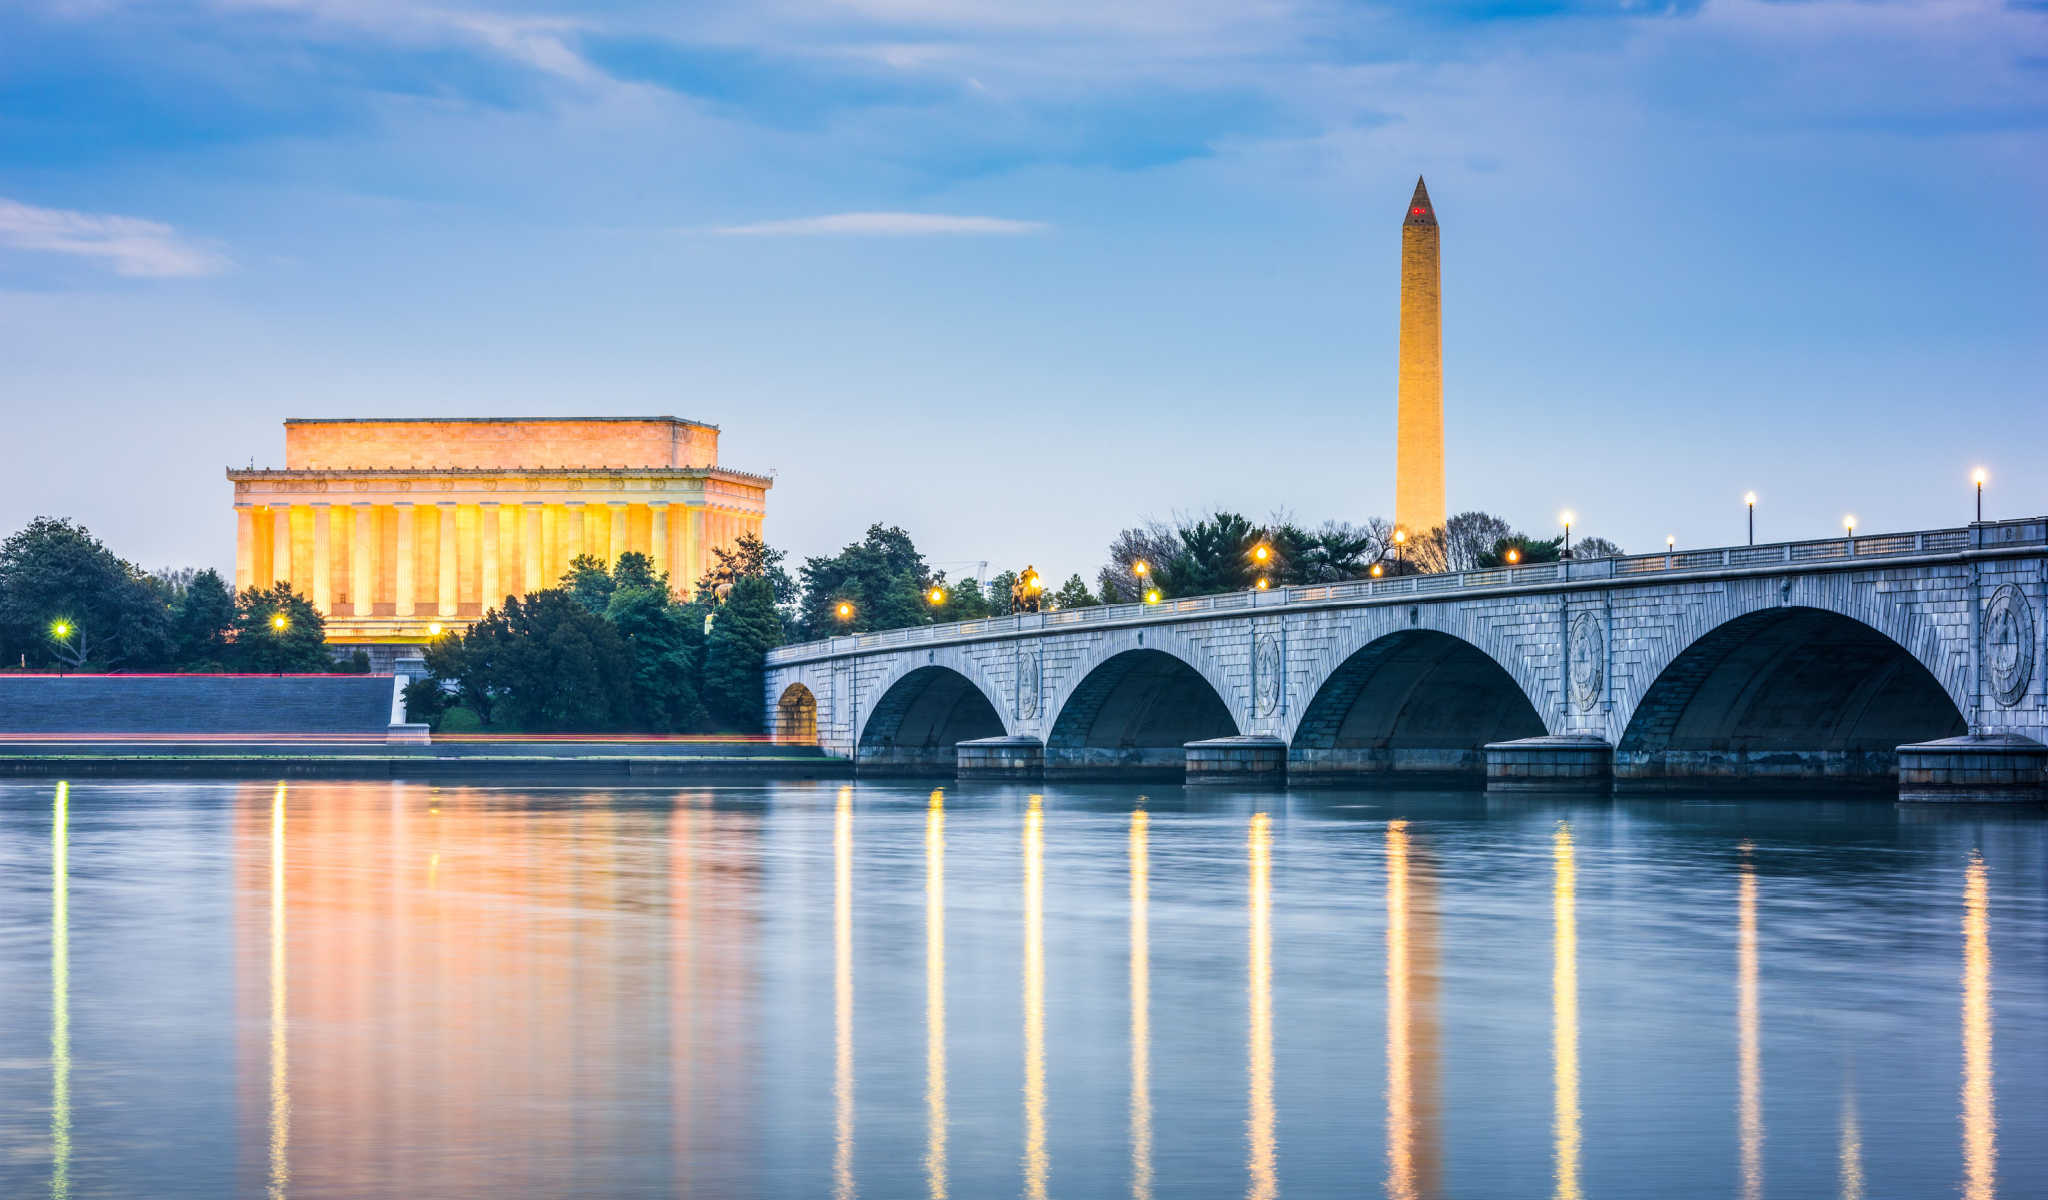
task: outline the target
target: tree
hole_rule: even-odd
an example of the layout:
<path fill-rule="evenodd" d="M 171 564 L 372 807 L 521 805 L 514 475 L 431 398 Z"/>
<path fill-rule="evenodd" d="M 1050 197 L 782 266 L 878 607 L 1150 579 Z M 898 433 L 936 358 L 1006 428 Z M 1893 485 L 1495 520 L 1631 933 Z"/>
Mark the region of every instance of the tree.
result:
<path fill-rule="evenodd" d="M 1561 536 L 1549 539 L 1533 539 L 1524 534 L 1516 533 L 1502 539 L 1479 558 L 1476 567 L 1483 569 L 1510 565 L 1508 561 L 1509 551 L 1515 552 L 1514 565 L 1533 563 L 1555 562 L 1559 558 L 1562 540 Z"/>
<path fill-rule="evenodd" d="M 161 590 L 136 567 L 118 558 L 83 527 L 66 520 L 39 517 L 0 544 L 0 662 L 24 661 L 40 666 L 62 663 L 76 669 L 146 669 L 167 664 L 173 651 L 168 612 Z"/>
<path fill-rule="evenodd" d="M 1007 570 L 996 573 L 989 581 L 985 590 L 985 600 L 990 616 L 1009 616 L 1012 611 L 1012 598 L 1018 578 L 1017 572 Z"/>
<path fill-rule="evenodd" d="M 720 585 L 732 585 L 742 578 L 758 577 L 769 580 L 776 597 L 777 607 L 785 613 L 794 612 L 799 600 L 799 588 L 784 566 L 786 552 L 768 547 L 758 536 L 750 533 L 741 535 L 730 549 L 722 546 L 712 548 L 713 565 L 697 582 L 696 593 L 698 597 L 715 592 Z"/>
<path fill-rule="evenodd" d="M 980 583 L 973 579 L 966 579 L 955 584 L 947 583 L 941 574 L 935 581 L 945 592 L 945 602 L 934 609 L 933 616 L 936 621 L 947 622 L 979 619 L 991 615 L 989 599 Z"/>
<path fill-rule="evenodd" d="M 1384 533 L 1372 526 L 1358 526 L 1330 520 L 1312 532 L 1301 531 L 1288 524 L 1275 531 L 1275 542 L 1280 548 L 1288 566 L 1283 582 L 1290 585 L 1329 583 L 1365 577 L 1384 551 Z"/>
<path fill-rule="evenodd" d="M 509 597 L 499 619 L 481 621 L 463 636 L 463 684 L 486 690 L 493 719 L 515 727 L 536 730 L 607 730 L 627 726 L 631 713 L 631 660 L 623 641 L 611 624 L 565 588 L 534 592 L 523 598 Z"/>
<path fill-rule="evenodd" d="M 702 697 L 713 721 L 722 729 L 744 733 L 763 732 L 765 653 L 782 642 L 782 622 L 776 609 L 773 585 L 763 577 L 746 577 L 735 583 L 718 612 L 704 650 Z"/>
<path fill-rule="evenodd" d="M 1180 546 L 1166 567 L 1163 582 L 1170 595 L 1201 595 L 1248 589 L 1261 571 L 1251 555 L 1266 533 L 1237 513 L 1220 512 L 1179 529 Z"/>
<path fill-rule="evenodd" d="M 230 637 L 236 627 L 237 599 L 233 590 L 215 570 L 209 568 L 191 575 L 172 602 L 170 613 L 170 632 L 177 669 L 188 671 L 224 671 L 234 654 Z"/>
<path fill-rule="evenodd" d="M 609 602 L 614 585 L 613 577 L 602 559 L 588 554 L 580 554 L 573 558 L 561 578 L 561 587 L 588 611 L 601 615 Z"/>
<path fill-rule="evenodd" d="M 1160 573 L 1179 551 L 1181 542 L 1174 528 L 1160 521 L 1149 520 L 1142 525 L 1122 530 L 1113 538 L 1108 550 L 1108 562 L 1098 571 L 1097 582 L 1104 603 L 1132 603 L 1142 600 L 1146 584 L 1158 585 Z M 1144 562 L 1147 569 L 1142 576 L 1135 570 L 1135 564 Z"/>
<path fill-rule="evenodd" d="M 803 596 L 797 624 L 801 638 L 818 638 L 840 633 L 894 628 L 929 623 L 934 617 L 925 595 L 934 578 L 905 530 L 878 524 L 871 526 L 862 541 L 846 546 L 837 556 L 808 558 L 801 569 Z M 835 609 L 842 602 L 853 604 L 852 620 L 840 620 Z"/>
<path fill-rule="evenodd" d="M 324 620 L 308 599 L 293 591 L 288 581 L 279 581 L 266 589 L 246 589 L 237 598 L 231 665 L 238 671 L 268 673 L 329 671 L 334 661 L 325 646 Z"/>
<path fill-rule="evenodd" d="M 1621 557 L 1626 553 L 1619 545 L 1608 539 L 1597 537 L 1586 537 L 1577 542 L 1573 548 L 1573 558 L 1592 558 Z"/>
<path fill-rule="evenodd" d="M 632 724 L 637 729 L 679 733 L 701 727 L 706 715 L 698 690 L 704 634 L 694 608 L 673 602 L 664 577 L 655 576 L 643 555 L 623 554 L 614 573 L 614 588 L 604 615 L 622 639 L 629 662 Z"/>
<path fill-rule="evenodd" d="M 1084 580 L 1077 573 L 1071 575 L 1051 598 L 1052 606 L 1057 609 L 1079 608 L 1093 606 L 1101 603 L 1090 592 Z"/>

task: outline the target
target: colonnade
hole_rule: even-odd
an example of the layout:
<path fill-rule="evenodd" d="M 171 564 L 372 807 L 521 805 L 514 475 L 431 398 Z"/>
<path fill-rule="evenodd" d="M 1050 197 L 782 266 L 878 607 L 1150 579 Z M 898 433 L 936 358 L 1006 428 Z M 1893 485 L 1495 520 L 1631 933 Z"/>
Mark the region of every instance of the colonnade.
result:
<path fill-rule="evenodd" d="M 475 618 L 506 596 L 552 586 L 580 554 L 611 563 L 628 551 L 648 555 L 678 593 L 686 593 L 711 565 L 713 549 L 761 532 L 761 513 L 663 500 L 481 501 L 411 500 L 381 503 L 375 501 L 237 504 L 236 587 L 249 589 L 287 580 L 326 616 Z"/>

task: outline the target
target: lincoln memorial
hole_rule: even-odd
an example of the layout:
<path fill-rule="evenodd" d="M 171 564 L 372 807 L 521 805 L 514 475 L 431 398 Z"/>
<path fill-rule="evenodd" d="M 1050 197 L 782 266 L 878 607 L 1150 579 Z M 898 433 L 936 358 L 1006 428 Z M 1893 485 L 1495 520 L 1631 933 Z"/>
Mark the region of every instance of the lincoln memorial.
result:
<path fill-rule="evenodd" d="M 286 421 L 283 469 L 230 469 L 237 525 L 236 587 L 245 589 L 287 580 L 325 615 L 329 641 L 346 644 L 414 644 L 468 623 L 509 595 L 553 586 L 578 554 L 612 562 L 628 550 L 649 555 L 679 594 L 687 593 L 710 566 L 712 551 L 761 530 L 770 478 L 717 465 L 718 427 L 672 418 L 294 419 Z"/>

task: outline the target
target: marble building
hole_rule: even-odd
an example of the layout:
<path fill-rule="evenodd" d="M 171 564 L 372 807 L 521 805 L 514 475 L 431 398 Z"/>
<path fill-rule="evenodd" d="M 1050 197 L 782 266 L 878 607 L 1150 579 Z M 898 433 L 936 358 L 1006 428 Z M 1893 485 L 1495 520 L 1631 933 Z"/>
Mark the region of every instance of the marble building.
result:
<path fill-rule="evenodd" d="M 648 554 L 682 594 L 708 569 L 714 550 L 761 531 L 771 478 L 718 465 L 717 426 L 666 417 L 294 419 L 285 422 L 285 466 L 230 470 L 237 529 L 235 586 L 245 588 L 287 580 L 325 615 L 330 643 L 374 646 L 420 644 L 444 630 L 468 624 L 509 595 L 550 587 L 581 553 L 612 562 L 628 550 Z"/>

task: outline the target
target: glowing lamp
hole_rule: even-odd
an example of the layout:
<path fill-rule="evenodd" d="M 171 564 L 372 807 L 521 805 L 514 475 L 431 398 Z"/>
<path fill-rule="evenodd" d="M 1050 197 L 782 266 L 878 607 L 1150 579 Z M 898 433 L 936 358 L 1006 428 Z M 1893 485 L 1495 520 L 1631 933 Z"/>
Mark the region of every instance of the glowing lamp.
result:
<path fill-rule="evenodd" d="M 928 599 L 931 604 L 935 606 L 944 604 L 946 599 L 946 594 L 943 588 L 934 585 L 928 594 Z"/>
<path fill-rule="evenodd" d="M 1145 603 L 1150 604 L 1159 604 L 1163 596 L 1157 588 L 1148 590 L 1145 594 Z"/>
<path fill-rule="evenodd" d="M 440 636 L 443 632 L 443 627 L 440 623 L 436 622 L 429 625 L 428 630 L 431 636 Z"/>
<path fill-rule="evenodd" d="M 1986 469 L 1980 467 L 1973 471 L 1972 478 L 1972 482 L 1980 487 L 1988 481 L 1988 473 Z"/>
<path fill-rule="evenodd" d="M 1407 538 L 1407 533 L 1405 529 L 1397 529 L 1393 536 L 1393 540 L 1398 544 L 1406 543 Z"/>
<path fill-rule="evenodd" d="M 1844 520 L 1845 530 L 1852 535 L 1856 524 L 1856 519 L 1854 515 L 1845 515 Z"/>
<path fill-rule="evenodd" d="M 289 621 L 287 617 L 282 613 L 277 613 L 271 619 L 270 624 L 274 630 L 282 631 L 288 627 Z"/>
<path fill-rule="evenodd" d="M 1253 549 L 1253 556 L 1258 562 L 1263 563 L 1269 559 L 1271 554 L 1270 547 L 1262 542 Z"/>
<path fill-rule="evenodd" d="M 58 638 L 66 638 L 70 635 L 71 627 L 68 622 L 62 621 L 57 621 L 52 626 L 52 634 Z"/>
<path fill-rule="evenodd" d="M 1371 566 L 1370 575 L 1375 578 L 1381 577 L 1385 571 L 1382 564 L 1376 563 Z"/>
<path fill-rule="evenodd" d="M 843 621 L 851 619 L 854 613 L 854 608 L 851 603 L 842 601 L 836 607 L 836 614 L 838 618 Z"/>
<path fill-rule="evenodd" d="M 1142 577 L 1148 573 L 1149 569 L 1149 565 L 1143 560 L 1138 560 L 1133 565 L 1132 569 L 1135 575 Z"/>
<path fill-rule="evenodd" d="M 1506 563 L 1511 566 L 1518 564 L 1520 557 L 1519 550 L 1515 548 L 1509 548 L 1506 553 Z"/>
<path fill-rule="evenodd" d="M 1270 585 L 1269 578 L 1262 576 L 1256 580 L 1256 588 L 1259 590 L 1267 590 Z"/>

